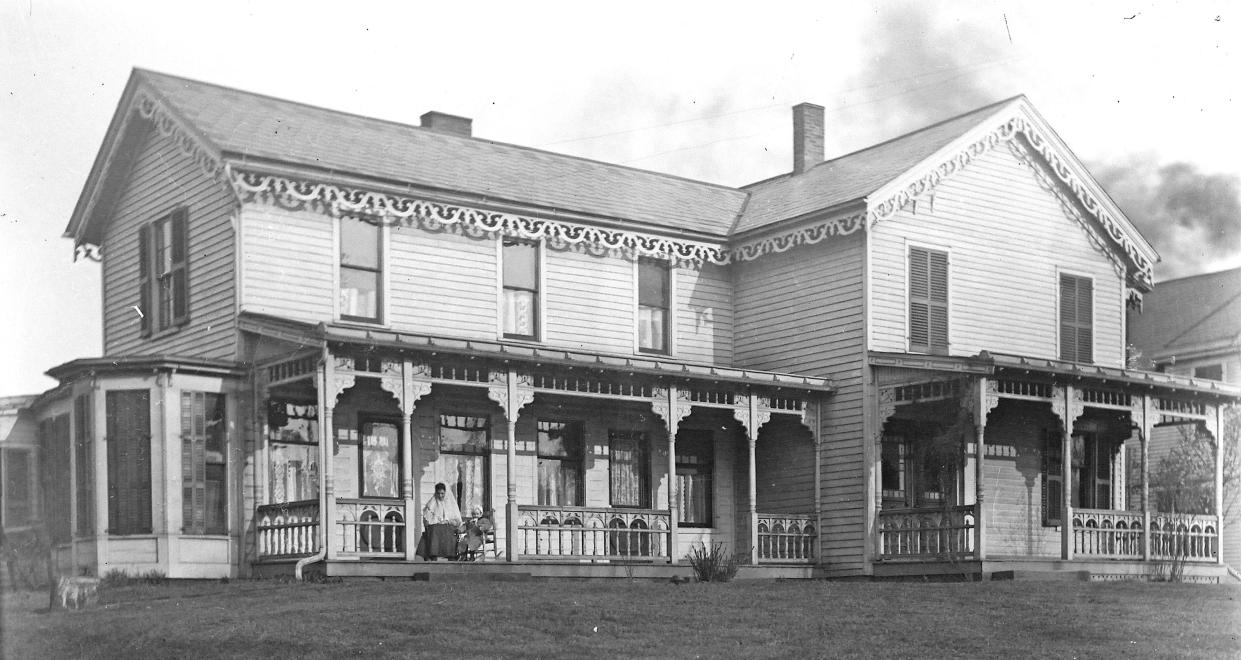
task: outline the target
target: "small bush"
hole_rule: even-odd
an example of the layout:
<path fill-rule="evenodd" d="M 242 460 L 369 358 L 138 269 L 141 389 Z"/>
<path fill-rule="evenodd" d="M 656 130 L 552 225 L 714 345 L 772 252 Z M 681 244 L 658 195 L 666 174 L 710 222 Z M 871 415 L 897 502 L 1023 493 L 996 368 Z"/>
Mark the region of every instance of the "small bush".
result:
<path fill-rule="evenodd" d="M 700 543 L 691 548 L 687 556 L 688 560 L 697 580 L 701 582 L 728 582 L 734 578 L 739 568 L 740 563 L 735 553 L 725 551 L 722 543 L 715 543 L 708 549 L 704 543 Z"/>
<path fill-rule="evenodd" d="M 139 575 L 132 576 L 121 569 L 111 569 L 101 579 L 101 586 L 109 588 L 116 588 L 141 585 L 162 586 L 169 584 L 169 579 L 164 572 L 157 570 L 151 570 Z"/>

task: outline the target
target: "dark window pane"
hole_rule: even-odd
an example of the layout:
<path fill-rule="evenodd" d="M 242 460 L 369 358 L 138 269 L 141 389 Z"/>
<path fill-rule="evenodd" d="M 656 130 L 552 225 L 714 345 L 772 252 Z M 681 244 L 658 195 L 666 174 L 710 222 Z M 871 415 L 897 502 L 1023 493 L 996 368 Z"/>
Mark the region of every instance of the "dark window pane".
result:
<path fill-rule="evenodd" d="M 663 263 L 643 260 L 639 262 L 638 267 L 639 305 L 666 309 L 669 305 L 669 271 L 667 265 Z"/>

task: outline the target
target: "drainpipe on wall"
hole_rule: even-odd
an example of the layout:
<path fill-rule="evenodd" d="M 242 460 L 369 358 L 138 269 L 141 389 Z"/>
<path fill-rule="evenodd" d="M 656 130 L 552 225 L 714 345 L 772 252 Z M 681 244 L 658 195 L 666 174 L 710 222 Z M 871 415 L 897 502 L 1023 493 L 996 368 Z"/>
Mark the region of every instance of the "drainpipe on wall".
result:
<path fill-rule="evenodd" d="M 328 350 L 325 346 L 322 360 L 316 375 L 318 414 L 318 423 L 320 432 L 319 453 L 319 487 L 320 519 L 318 527 L 318 549 L 315 554 L 298 560 L 295 565 L 295 578 L 299 581 L 303 581 L 303 569 L 310 564 L 322 561 L 326 558 L 328 541 L 327 528 L 331 521 L 327 519 L 328 508 L 327 503 L 328 492 L 326 480 L 331 453 L 328 444 L 333 441 L 330 429 L 326 429 L 326 391 L 327 383 L 326 372 L 329 359 Z"/>

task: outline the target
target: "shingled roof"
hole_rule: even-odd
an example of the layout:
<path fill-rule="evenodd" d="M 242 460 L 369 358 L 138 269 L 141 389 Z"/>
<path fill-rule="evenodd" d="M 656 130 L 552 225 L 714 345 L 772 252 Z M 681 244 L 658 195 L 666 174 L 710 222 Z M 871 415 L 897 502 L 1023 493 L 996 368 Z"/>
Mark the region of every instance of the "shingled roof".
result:
<path fill-rule="evenodd" d="M 145 70 L 136 69 L 133 77 L 145 84 L 225 156 L 269 160 L 484 197 L 495 202 L 513 202 L 647 224 L 669 230 L 688 231 L 723 237 L 735 222 L 747 194 L 734 188 L 483 139 L 450 135 L 425 128 L 336 111 Z"/>
<path fill-rule="evenodd" d="M 1130 315 L 1129 340 L 1148 358 L 1163 360 L 1179 355 L 1184 356 L 1203 351 L 1241 350 L 1241 268 L 1164 281 L 1144 297 L 1142 314 Z"/>
<path fill-rule="evenodd" d="M 789 219 L 863 199 L 986 120 L 1019 97 L 1014 97 L 955 117 L 847 155 L 820 163 L 799 175 L 789 173 L 743 187 L 750 194 L 750 200 L 733 233 L 739 234 Z"/>

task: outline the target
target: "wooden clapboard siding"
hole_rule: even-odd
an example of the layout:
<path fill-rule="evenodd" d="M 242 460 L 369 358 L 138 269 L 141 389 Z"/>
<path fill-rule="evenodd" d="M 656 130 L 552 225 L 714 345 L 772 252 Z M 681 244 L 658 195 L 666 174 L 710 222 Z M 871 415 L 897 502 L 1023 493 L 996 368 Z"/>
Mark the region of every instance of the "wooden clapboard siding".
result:
<path fill-rule="evenodd" d="M 707 264 L 694 267 L 681 267 L 676 270 L 676 296 L 674 318 L 676 325 L 676 357 L 684 360 L 708 362 L 719 365 L 731 365 L 733 361 L 732 337 L 733 333 L 732 288 L 728 273 L 723 267 Z"/>
<path fill-rule="evenodd" d="M 866 543 L 866 509 L 862 371 L 864 366 L 863 315 L 863 256 L 864 236 L 860 233 L 738 264 L 734 272 L 735 354 L 739 366 L 831 377 L 839 390 L 826 400 L 822 409 L 820 489 L 823 527 L 820 531 L 821 555 L 833 571 L 843 575 L 863 572 Z"/>
<path fill-rule="evenodd" d="M 410 227 L 394 227 L 390 232 L 390 256 L 389 281 L 390 321 L 394 327 L 421 333 L 485 339 L 495 339 L 498 324 L 496 239 L 480 239 L 447 232 L 432 232 Z"/>
<path fill-rule="evenodd" d="M 107 355 L 140 354 L 165 354 L 222 359 L 235 359 L 234 276 L 234 233 L 230 217 L 236 205 L 223 183 L 210 178 L 169 139 L 149 128 L 103 236 L 103 302 L 104 350 Z M 181 205 L 188 208 L 189 323 L 175 330 L 154 333 L 151 338 L 141 338 L 139 321 L 138 246 L 138 227 L 162 217 Z M 155 310 L 142 310 L 148 315 Z"/>
<path fill-rule="evenodd" d="M 309 210 L 292 211 L 262 204 L 246 204 L 242 211 L 241 234 L 242 268 L 243 276 L 241 310 L 310 322 L 330 321 L 333 317 L 333 294 L 335 261 L 333 220 L 327 215 Z"/>
<path fill-rule="evenodd" d="M 597 256 L 569 250 L 544 249 L 544 297 L 546 326 L 543 335 L 546 344 L 560 347 L 616 353 L 634 353 L 636 322 L 634 316 L 634 273 L 631 261 L 613 256 Z"/>
<path fill-rule="evenodd" d="M 984 484 L 984 519 L 986 527 L 986 552 L 992 556 L 1059 556 L 1061 537 L 1057 527 L 1044 527 L 1042 521 L 1042 473 L 1045 430 L 1060 423 L 1051 414 L 1050 405 L 1010 401 L 1004 401 L 990 413 L 985 431 Z"/>
<path fill-rule="evenodd" d="M 810 432 L 794 417 L 786 415 L 777 415 L 762 427 L 756 447 L 756 496 L 758 511 L 765 513 L 812 513 L 814 509 L 814 446 Z"/>
<path fill-rule="evenodd" d="M 882 351 L 907 351 L 907 246 L 927 247 L 949 251 L 949 338 L 951 355 L 972 355 L 984 350 L 1058 359 L 1058 272 L 1092 277 L 1094 287 L 1094 361 L 1100 365 L 1123 366 L 1123 281 L 1105 256 L 1076 221 L 1068 217 L 1055 196 L 1041 186 L 1030 166 L 1021 162 L 1007 147 L 999 146 L 973 162 L 968 168 L 939 184 L 933 192 L 872 228 L 870 349 Z"/>

